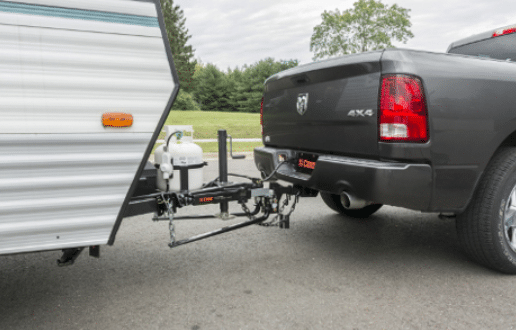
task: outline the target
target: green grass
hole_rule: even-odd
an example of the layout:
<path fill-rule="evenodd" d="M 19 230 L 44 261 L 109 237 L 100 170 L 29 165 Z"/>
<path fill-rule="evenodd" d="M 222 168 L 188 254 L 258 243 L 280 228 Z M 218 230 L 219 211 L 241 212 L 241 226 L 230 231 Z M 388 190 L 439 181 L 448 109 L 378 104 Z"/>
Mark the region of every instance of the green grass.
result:
<path fill-rule="evenodd" d="M 233 142 L 233 154 L 237 154 L 240 152 L 253 152 L 254 148 L 263 146 L 262 142 Z M 218 142 L 202 142 L 200 143 L 195 143 L 203 149 L 203 153 L 218 153 Z M 155 149 L 162 143 L 157 143 L 154 147 L 152 153 L 153 154 Z M 228 142 L 227 146 L 228 150 L 228 155 L 230 146 Z"/>
<path fill-rule="evenodd" d="M 205 111 L 171 111 L 166 121 L 165 125 L 192 125 L 194 130 L 194 139 L 216 139 L 218 129 L 226 129 L 228 133 L 234 138 L 261 138 L 260 117 L 258 113 L 223 112 Z"/>
<path fill-rule="evenodd" d="M 250 152 L 254 150 L 254 148 L 263 146 L 262 142 L 233 142 L 232 147 L 233 145 L 233 154 L 237 154 L 240 152 Z M 217 153 L 218 151 L 218 143 L 216 142 L 206 142 L 204 143 L 195 143 L 197 144 L 202 148 L 204 153 Z M 227 146 L 228 150 L 228 156 L 229 154 L 229 148 L 230 146 L 228 142 Z"/>
<path fill-rule="evenodd" d="M 261 138 L 260 118 L 258 113 L 251 113 L 204 111 L 171 111 L 164 125 L 192 125 L 194 130 L 194 139 L 216 139 L 218 129 L 225 129 L 234 138 Z M 256 147 L 263 146 L 262 142 L 233 142 L 233 153 L 244 152 L 251 152 Z M 196 143 L 202 148 L 204 153 L 215 153 L 219 150 L 217 142 L 204 142 L 202 143 Z M 162 132 L 158 139 L 164 139 L 164 132 Z"/>

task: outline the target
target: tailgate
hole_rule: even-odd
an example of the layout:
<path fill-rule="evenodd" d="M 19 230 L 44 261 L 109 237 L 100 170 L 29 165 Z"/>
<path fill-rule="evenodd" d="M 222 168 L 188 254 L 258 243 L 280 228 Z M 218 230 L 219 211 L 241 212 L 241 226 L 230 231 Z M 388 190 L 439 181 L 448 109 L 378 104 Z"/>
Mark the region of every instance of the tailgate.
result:
<path fill-rule="evenodd" d="M 323 153 L 367 155 L 372 158 L 378 154 L 377 135 L 377 108 L 381 70 L 380 63 L 382 51 L 344 56 L 339 58 L 310 64 L 298 67 L 276 74 L 266 81 L 263 109 L 264 139 L 265 145 Z"/>

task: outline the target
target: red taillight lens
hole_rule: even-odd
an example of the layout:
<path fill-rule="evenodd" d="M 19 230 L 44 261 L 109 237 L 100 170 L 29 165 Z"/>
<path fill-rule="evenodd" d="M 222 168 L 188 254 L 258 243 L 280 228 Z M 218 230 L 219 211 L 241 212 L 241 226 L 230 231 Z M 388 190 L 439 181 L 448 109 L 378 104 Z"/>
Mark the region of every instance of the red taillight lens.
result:
<path fill-rule="evenodd" d="M 496 37 L 508 34 L 516 33 L 516 26 L 513 26 L 504 28 L 498 30 L 493 33 L 492 37 Z"/>
<path fill-rule="evenodd" d="M 421 82 L 418 78 L 405 75 L 388 75 L 383 77 L 381 89 L 379 116 L 379 131 L 380 141 L 405 142 L 415 142 L 424 143 L 428 141 L 428 118 L 425 99 Z"/>
<path fill-rule="evenodd" d="M 260 113 L 260 119 L 261 131 L 263 137 L 263 106 L 264 98 L 263 96 L 261 100 Z"/>

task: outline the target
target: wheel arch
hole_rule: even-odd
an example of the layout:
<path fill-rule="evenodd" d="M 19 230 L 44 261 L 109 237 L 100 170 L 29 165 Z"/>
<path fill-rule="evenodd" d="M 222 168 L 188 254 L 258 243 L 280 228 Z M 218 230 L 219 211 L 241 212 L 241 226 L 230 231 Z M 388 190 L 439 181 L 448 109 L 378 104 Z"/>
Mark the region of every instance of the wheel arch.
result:
<path fill-rule="evenodd" d="M 507 136 L 506 134 L 504 139 L 500 142 L 499 140 L 493 144 L 497 146 L 489 156 L 489 157 L 485 162 L 480 164 L 479 174 L 476 179 L 474 186 L 466 203 L 460 213 L 466 210 L 472 200 L 474 195 L 478 188 L 479 183 L 480 183 L 482 178 L 486 175 L 485 171 L 488 166 L 492 161 L 496 154 L 502 149 L 508 147 L 516 147 L 516 129 L 509 134 Z"/>

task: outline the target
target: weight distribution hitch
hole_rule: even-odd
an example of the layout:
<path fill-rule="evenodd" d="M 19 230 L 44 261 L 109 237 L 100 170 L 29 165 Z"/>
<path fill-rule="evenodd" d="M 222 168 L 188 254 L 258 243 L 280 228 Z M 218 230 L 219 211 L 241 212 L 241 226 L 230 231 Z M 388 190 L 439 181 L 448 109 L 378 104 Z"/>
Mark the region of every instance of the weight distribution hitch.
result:
<path fill-rule="evenodd" d="M 268 183 L 268 188 L 263 185 L 274 174 L 283 163 L 280 163 L 268 178 L 259 179 L 241 175 L 228 173 L 227 146 L 227 134 L 225 130 L 218 130 L 219 162 L 219 178 L 205 184 L 202 188 L 193 191 L 185 190 L 177 192 L 163 192 L 139 197 L 144 198 L 154 197 L 158 205 L 158 212 L 153 216 L 153 221 L 169 221 L 170 247 L 175 247 L 256 224 L 264 226 L 275 226 L 286 229 L 290 227 L 290 216 L 295 209 L 300 197 L 313 197 L 317 196 L 318 191 L 299 186 L 283 186 L 277 183 Z M 205 233 L 181 240 L 176 240 L 175 227 L 175 221 L 184 220 L 218 218 L 224 220 L 231 219 L 235 217 L 248 217 L 247 221 L 242 222 L 224 227 L 217 230 Z M 177 210 L 181 207 L 207 205 L 210 204 L 220 204 L 220 213 L 212 215 L 202 215 L 176 216 Z M 238 202 L 242 208 L 242 212 L 236 213 L 228 213 L 229 202 Z M 228 176 L 234 176 L 248 179 L 251 182 L 228 182 Z M 254 210 L 250 210 L 246 205 L 250 200 L 254 200 Z M 237 159 L 243 158 L 246 156 L 235 156 L 231 154 L 232 158 Z M 267 221 L 270 215 L 275 215 L 272 220 Z M 182 173 L 181 178 L 188 176 Z"/>

